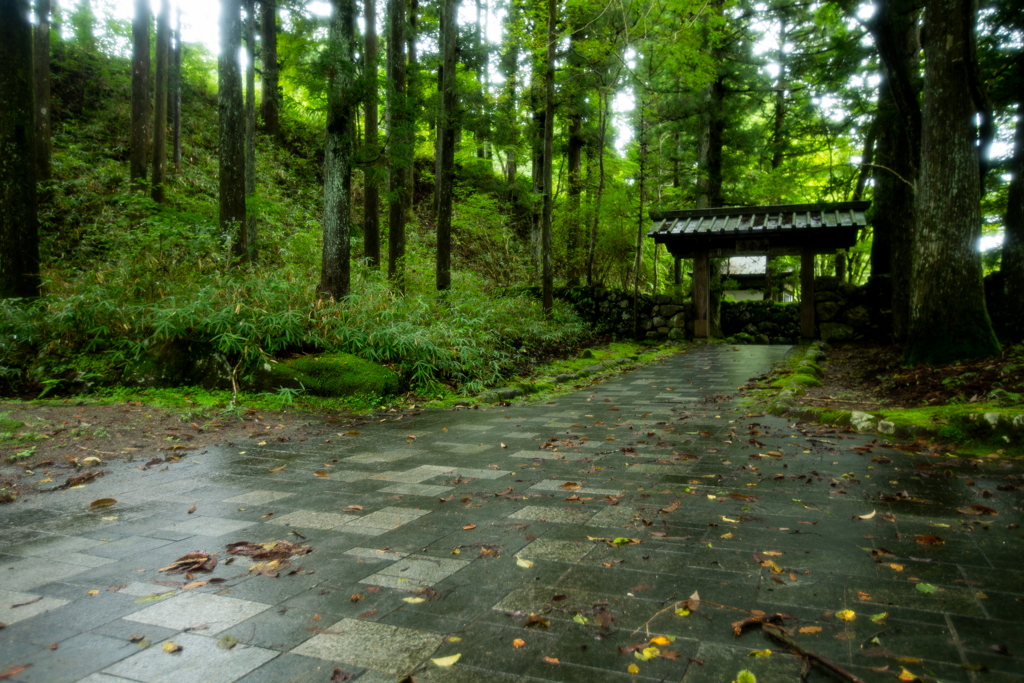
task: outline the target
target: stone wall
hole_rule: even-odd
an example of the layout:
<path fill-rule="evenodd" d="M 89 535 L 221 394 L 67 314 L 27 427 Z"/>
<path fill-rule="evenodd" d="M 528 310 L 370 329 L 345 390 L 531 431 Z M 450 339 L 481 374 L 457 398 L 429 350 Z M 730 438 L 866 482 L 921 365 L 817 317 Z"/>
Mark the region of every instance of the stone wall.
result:
<path fill-rule="evenodd" d="M 599 287 L 579 287 L 575 288 L 556 288 L 555 296 L 571 303 L 582 318 L 593 326 L 596 332 L 630 338 L 661 340 L 665 339 L 680 340 L 687 338 L 686 322 L 690 317 L 689 310 L 690 304 L 683 301 L 682 295 L 654 295 L 640 294 L 637 298 L 637 315 L 639 323 L 639 333 L 635 334 L 633 317 L 634 297 L 631 292 Z"/>
<path fill-rule="evenodd" d="M 818 338 L 827 342 L 858 341 L 886 336 L 886 330 L 891 328 L 891 314 L 888 310 L 890 299 L 868 285 L 857 286 L 834 277 L 817 277 L 815 281 L 815 307 Z"/>
<path fill-rule="evenodd" d="M 722 332 L 728 341 L 735 344 L 790 344 L 799 342 L 800 334 L 800 322 L 799 303 L 781 303 L 759 300 L 747 301 L 723 301 L 721 315 Z"/>

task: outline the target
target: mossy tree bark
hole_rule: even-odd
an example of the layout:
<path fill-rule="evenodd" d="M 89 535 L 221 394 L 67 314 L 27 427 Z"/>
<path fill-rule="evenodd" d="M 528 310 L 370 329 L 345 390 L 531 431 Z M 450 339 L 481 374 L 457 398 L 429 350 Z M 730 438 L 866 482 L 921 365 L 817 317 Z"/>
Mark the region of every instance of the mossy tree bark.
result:
<path fill-rule="evenodd" d="M 327 101 L 327 117 L 325 147 L 323 247 L 319 293 L 337 300 L 348 295 L 350 284 L 351 172 L 354 141 L 354 123 L 358 101 L 353 60 L 355 37 L 355 8 L 353 0 L 332 0 L 333 12 L 329 29 L 328 48 L 330 56 Z"/>
<path fill-rule="evenodd" d="M 400 291 L 404 291 L 405 222 L 408 203 L 406 197 L 408 168 L 412 160 L 412 148 L 407 139 L 409 135 L 408 105 L 406 83 L 406 57 L 405 46 L 406 17 L 404 0 L 387 0 L 387 76 L 388 84 L 386 110 L 388 134 L 389 184 L 388 239 L 388 276 Z"/>
<path fill-rule="evenodd" d="M 245 201 L 245 122 L 239 52 L 241 45 L 241 9 L 239 0 L 221 0 L 220 51 L 218 62 L 219 158 L 219 223 L 222 236 L 230 241 L 232 258 L 244 261 L 247 257 L 247 245 Z"/>
<path fill-rule="evenodd" d="M 40 286 L 36 175 L 34 76 L 32 48 L 32 29 L 28 19 L 29 9 L 26 0 L 0 0 L 0 298 L 38 296 Z"/>
<path fill-rule="evenodd" d="M 256 105 L 255 82 L 255 0 L 244 0 L 245 10 L 245 42 L 247 59 L 245 77 L 245 190 L 246 212 L 246 250 L 249 261 L 256 262 L 258 245 L 257 234 L 256 213 L 252 205 L 256 192 Z"/>
<path fill-rule="evenodd" d="M 260 34 L 261 44 L 261 77 L 262 81 L 261 104 L 263 131 L 276 140 L 280 140 L 281 135 L 279 119 L 280 99 L 278 72 L 277 41 L 278 20 L 276 0 L 260 0 L 261 22 Z"/>
<path fill-rule="evenodd" d="M 454 0 L 441 0 L 441 84 L 437 128 L 439 157 L 438 170 L 435 181 L 437 198 L 437 241 L 436 264 L 436 287 L 438 291 L 445 291 L 451 287 L 451 232 L 453 197 L 457 94 L 456 89 L 456 55 L 458 32 L 456 12 L 459 4 Z"/>
<path fill-rule="evenodd" d="M 875 125 L 877 136 L 874 175 L 873 235 L 871 257 L 872 278 L 889 275 L 891 282 L 894 337 L 901 340 L 906 337 L 910 314 L 910 276 L 913 270 L 915 232 L 917 223 L 916 196 L 921 149 L 921 113 L 918 97 L 920 92 L 918 26 L 920 7 L 917 0 L 882 0 L 869 24 L 882 64 L 883 78 L 880 86 Z"/>
<path fill-rule="evenodd" d="M 37 181 L 42 182 L 50 179 L 52 146 L 50 116 L 50 18 L 51 4 L 50 0 L 36 0 L 35 5 L 36 24 L 34 28 L 35 94 Z"/>
<path fill-rule="evenodd" d="M 154 98 L 153 148 L 152 161 L 152 200 L 162 203 L 165 199 L 165 191 L 167 147 L 168 97 L 169 75 L 170 30 L 170 0 L 161 0 L 159 13 L 157 18 L 155 83 Z"/>
<path fill-rule="evenodd" d="M 149 0 L 135 0 L 132 28 L 133 44 L 132 63 L 131 100 L 130 173 L 131 182 L 140 183 L 146 179 L 148 160 L 150 111 L 149 81 L 150 63 L 150 30 L 152 22 Z"/>
<path fill-rule="evenodd" d="M 1011 164 L 1012 179 L 1008 189 L 1007 205 L 1004 221 L 1004 238 L 1001 269 L 1004 277 L 1005 294 L 1004 301 L 1005 326 L 1010 339 L 1016 341 L 1024 339 L 1024 98 L 1018 103 L 1014 154 Z M 1020 54 L 1017 61 L 1020 83 L 1024 85 L 1024 54 Z"/>
<path fill-rule="evenodd" d="M 180 174 L 182 161 L 182 144 L 181 127 L 182 123 L 181 96 L 182 81 L 181 77 L 182 55 L 181 28 L 181 8 L 176 10 L 176 24 L 172 36 L 172 42 L 169 75 L 169 105 L 172 135 L 172 155 L 175 173 Z"/>
<path fill-rule="evenodd" d="M 557 0 L 547 0 L 547 29 L 546 52 L 544 62 L 544 118 L 543 141 L 543 202 L 541 236 L 541 263 L 542 307 L 546 318 L 550 319 L 553 314 L 552 222 L 554 186 L 553 181 L 553 153 L 555 90 L 555 75 Z"/>
<path fill-rule="evenodd" d="M 379 187 L 380 174 L 378 128 L 378 40 L 376 26 L 377 14 L 375 0 L 364 0 L 365 45 L 364 56 L 364 64 L 367 96 L 364 101 L 364 117 L 365 123 L 363 153 L 364 203 L 364 250 L 363 257 L 371 268 L 378 269 L 380 262 L 380 232 Z"/>
<path fill-rule="evenodd" d="M 568 205 L 568 219 L 566 241 L 566 279 L 568 287 L 575 287 L 580 284 L 582 268 L 582 247 L 581 240 L 582 232 L 581 198 L 583 186 L 582 165 L 582 154 L 585 144 L 583 120 L 586 100 L 583 83 L 583 66 L 579 43 L 584 39 L 583 18 L 579 12 L 570 9 L 569 19 L 571 24 L 570 49 L 567 58 L 567 66 L 569 73 L 567 85 L 569 89 L 568 102 L 569 109 L 568 116 L 569 121 L 566 157 L 568 181 L 567 193 Z"/>
<path fill-rule="evenodd" d="M 968 85 L 968 73 L 976 11 L 972 0 L 929 0 L 926 10 L 924 35 L 926 60 L 922 120 L 921 172 L 918 199 L 918 226 L 915 244 L 915 266 L 911 283 L 909 335 L 903 358 L 906 363 L 942 364 L 959 360 L 988 357 L 1000 352 L 985 305 L 980 254 L 977 244 L 981 228 L 979 164 L 972 125 L 976 113 Z"/>

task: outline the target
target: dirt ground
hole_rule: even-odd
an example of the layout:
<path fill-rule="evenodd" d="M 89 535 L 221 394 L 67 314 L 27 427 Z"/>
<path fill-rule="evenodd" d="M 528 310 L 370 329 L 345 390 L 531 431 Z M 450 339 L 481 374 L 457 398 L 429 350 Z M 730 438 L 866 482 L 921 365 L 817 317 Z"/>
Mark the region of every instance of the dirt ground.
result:
<path fill-rule="evenodd" d="M 909 408 L 955 403 L 1000 402 L 1016 405 L 1024 402 L 1024 353 L 1019 346 L 1006 349 L 1001 356 L 971 363 L 957 363 L 943 366 L 907 368 L 900 365 L 901 347 L 894 345 L 835 345 L 828 351 L 824 367 L 823 387 L 811 388 L 799 400 L 803 405 L 840 410 L 859 410 L 867 412 L 889 408 Z"/>
<path fill-rule="evenodd" d="M 233 414 L 191 421 L 180 411 L 169 411 L 138 403 L 94 405 L 69 400 L 68 405 L 34 405 L 22 403 L 0 403 L 0 413 L 5 419 L 26 423 L 15 431 L 16 439 L 0 442 L 0 487 L 18 496 L 67 483 L 68 478 L 102 470 L 103 463 L 112 460 L 138 461 L 140 468 L 152 467 L 194 453 L 200 453 L 209 446 L 281 441 L 331 440 L 372 421 L 399 418 L 412 413 L 371 414 L 311 413 L 292 410 L 278 412 L 246 410 Z"/>

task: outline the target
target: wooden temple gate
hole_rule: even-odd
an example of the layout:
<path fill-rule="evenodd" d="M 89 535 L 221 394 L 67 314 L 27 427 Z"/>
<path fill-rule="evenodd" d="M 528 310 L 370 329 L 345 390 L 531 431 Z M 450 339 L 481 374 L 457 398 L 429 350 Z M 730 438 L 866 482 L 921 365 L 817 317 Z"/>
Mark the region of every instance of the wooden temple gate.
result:
<path fill-rule="evenodd" d="M 650 214 L 654 224 L 648 234 L 657 243 L 663 243 L 675 259 L 693 259 L 694 336 L 701 339 L 709 337 L 710 285 L 710 259 L 744 255 L 801 255 L 801 336 L 808 339 L 815 337 L 814 258 L 817 254 L 833 253 L 837 250 L 854 246 L 859 229 L 866 227 L 865 211 L 871 206 L 869 201 L 852 202 L 740 207 L 671 211 Z"/>

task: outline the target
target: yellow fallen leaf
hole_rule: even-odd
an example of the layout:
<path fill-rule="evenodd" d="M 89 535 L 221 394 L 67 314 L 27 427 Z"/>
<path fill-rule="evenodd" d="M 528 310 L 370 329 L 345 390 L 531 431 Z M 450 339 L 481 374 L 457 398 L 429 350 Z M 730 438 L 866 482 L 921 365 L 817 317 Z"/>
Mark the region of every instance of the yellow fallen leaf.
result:
<path fill-rule="evenodd" d="M 738 520 L 729 518 L 729 517 L 724 516 L 720 516 L 723 521 L 730 523 L 737 523 L 740 521 Z"/>
<path fill-rule="evenodd" d="M 461 658 L 461 653 L 453 655 L 447 657 L 430 659 L 434 664 L 439 667 L 448 667 L 453 665 Z"/>
<path fill-rule="evenodd" d="M 869 513 L 864 515 L 858 515 L 859 519 L 866 520 L 873 518 L 876 514 L 876 510 L 871 510 L 873 511 Z"/>
<path fill-rule="evenodd" d="M 166 653 L 173 653 L 178 652 L 182 650 L 182 646 L 169 641 L 163 644 L 163 651 Z"/>
<path fill-rule="evenodd" d="M 322 470 L 318 470 L 313 472 L 316 477 L 326 478 L 330 476 L 330 474 L 326 471 Z"/>
<path fill-rule="evenodd" d="M 898 572 L 903 571 L 904 567 L 903 565 L 892 563 L 888 563 L 883 566 L 891 567 L 890 568 Z"/>
<path fill-rule="evenodd" d="M 89 506 L 90 509 L 97 509 L 111 506 L 117 503 L 117 500 L 113 498 L 106 498 L 93 501 Z"/>
<path fill-rule="evenodd" d="M 517 557 L 517 566 L 524 568 L 532 568 L 534 564 L 532 561 Z"/>
<path fill-rule="evenodd" d="M 766 657 L 771 656 L 772 652 L 770 649 L 766 649 L 762 650 L 753 650 L 747 654 L 748 657 Z"/>
<path fill-rule="evenodd" d="M 416 604 L 424 602 L 426 598 L 418 597 L 408 597 L 403 599 L 406 603 Z"/>
<path fill-rule="evenodd" d="M 200 587 L 208 584 L 210 582 L 207 580 L 200 581 L 196 581 L 188 584 L 182 587 L 182 590 L 188 590 Z"/>
<path fill-rule="evenodd" d="M 775 557 L 776 556 L 781 556 L 783 553 L 776 551 L 762 551 L 761 554 L 767 556 Z"/>
<path fill-rule="evenodd" d="M 675 636 L 668 636 L 670 637 L 662 636 L 658 636 L 649 641 L 655 645 L 660 645 L 664 646 L 669 644 L 675 640 Z"/>
<path fill-rule="evenodd" d="M 640 671 L 639 667 L 634 663 L 629 665 L 627 669 L 628 673 L 633 674 L 638 674 Z"/>
<path fill-rule="evenodd" d="M 707 498 L 710 499 L 715 500 L 716 498 L 716 496 L 712 494 L 707 494 Z"/>
<path fill-rule="evenodd" d="M 461 642 L 463 638 L 456 636 L 450 636 L 446 638 L 447 643 L 448 642 Z"/>
<path fill-rule="evenodd" d="M 95 595 L 99 594 L 100 591 L 98 590 L 89 590 L 87 594 L 91 596 L 95 596 Z"/>
<path fill-rule="evenodd" d="M 524 640 L 522 639 L 514 639 L 513 644 L 514 648 L 518 649 L 522 647 L 526 644 Z"/>
<path fill-rule="evenodd" d="M 898 676 L 898 679 L 902 681 L 916 681 L 920 679 L 916 676 L 905 668 L 901 667 L 902 671 Z"/>
<path fill-rule="evenodd" d="M 273 469 L 269 469 L 268 472 L 273 473 L 279 472 L 285 469 L 287 465 L 283 465 L 281 466 Z"/>
<path fill-rule="evenodd" d="M 720 538 L 725 539 L 730 539 L 734 536 L 731 532 L 727 532 L 727 533 L 720 536 Z"/>
<path fill-rule="evenodd" d="M 912 657 L 894 657 L 893 660 L 901 663 L 918 664 L 922 661 L 920 658 Z"/>
<path fill-rule="evenodd" d="M 548 656 L 544 656 L 543 659 L 546 663 L 553 664 L 560 664 L 560 660 L 557 658 L 552 657 Z"/>
<path fill-rule="evenodd" d="M 835 613 L 836 617 L 843 621 L 852 621 L 856 618 L 856 614 L 853 610 L 846 609 Z"/>
<path fill-rule="evenodd" d="M 799 632 L 803 634 L 814 634 L 818 633 L 822 631 L 822 627 L 816 626 L 807 626 L 799 628 Z"/>
<path fill-rule="evenodd" d="M 256 445 L 260 446 L 264 446 L 267 445 L 267 442 L 265 441 L 261 441 Z"/>

